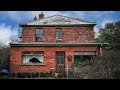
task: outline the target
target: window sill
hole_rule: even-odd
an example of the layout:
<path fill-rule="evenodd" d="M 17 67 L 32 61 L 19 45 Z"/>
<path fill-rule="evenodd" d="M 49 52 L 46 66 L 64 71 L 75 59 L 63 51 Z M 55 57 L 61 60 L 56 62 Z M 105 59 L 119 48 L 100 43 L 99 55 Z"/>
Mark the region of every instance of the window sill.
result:
<path fill-rule="evenodd" d="M 35 42 L 44 42 L 44 40 L 37 40 L 39 41 L 36 40 Z"/>
<path fill-rule="evenodd" d="M 60 40 L 56 40 L 57 42 L 62 41 L 63 41 L 61 38 Z"/>
<path fill-rule="evenodd" d="M 33 66 L 31 65 L 38 66 L 45 66 L 45 64 L 40 64 L 38 63 L 34 64 L 36 63 L 32 64 L 31 64 L 27 63 L 29 64 L 19 64 L 22 66 Z"/>

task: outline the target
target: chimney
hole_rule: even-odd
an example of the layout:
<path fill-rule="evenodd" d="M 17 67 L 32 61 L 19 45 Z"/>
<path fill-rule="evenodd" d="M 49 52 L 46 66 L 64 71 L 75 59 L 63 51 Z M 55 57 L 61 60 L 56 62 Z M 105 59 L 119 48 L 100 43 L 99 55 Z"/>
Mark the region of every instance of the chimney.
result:
<path fill-rule="evenodd" d="M 34 20 L 37 20 L 37 17 L 35 15 Z"/>
<path fill-rule="evenodd" d="M 44 17 L 44 15 L 42 11 L 40 15 L 39 13 L 39 19 L 45 18 Z"/>

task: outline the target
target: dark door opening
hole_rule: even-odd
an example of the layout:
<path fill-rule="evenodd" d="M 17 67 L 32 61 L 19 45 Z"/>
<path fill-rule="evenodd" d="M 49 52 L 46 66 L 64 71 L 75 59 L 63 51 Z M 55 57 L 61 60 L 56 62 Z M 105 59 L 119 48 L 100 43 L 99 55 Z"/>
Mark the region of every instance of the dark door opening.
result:
<path fill-rule="evenodd" d="M 64 73 L 65 71 L 65 52 L 61 51 L 57 51 L 56 54 L 56 72 L 59 73 Z"/>

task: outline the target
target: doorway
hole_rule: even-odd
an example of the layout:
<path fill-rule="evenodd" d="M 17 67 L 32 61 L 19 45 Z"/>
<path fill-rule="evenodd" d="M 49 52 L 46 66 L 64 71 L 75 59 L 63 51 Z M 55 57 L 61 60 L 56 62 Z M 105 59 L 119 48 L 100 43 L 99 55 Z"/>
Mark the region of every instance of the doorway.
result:
<path fill-rule="evenodd" d="M 65 71 L 65 52 L 63 51 L 57 51 L 56 54 L 56 72 L 59 73 L 64 73 Z"/>

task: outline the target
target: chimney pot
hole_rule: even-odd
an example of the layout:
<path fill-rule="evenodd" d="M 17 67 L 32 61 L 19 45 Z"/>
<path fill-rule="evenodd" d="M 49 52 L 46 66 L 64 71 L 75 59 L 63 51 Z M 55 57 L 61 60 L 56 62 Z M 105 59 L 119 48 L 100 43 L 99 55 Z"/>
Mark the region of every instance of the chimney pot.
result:
<path fill-rule="evenodd" d="M 44 15 L 42 11 L 40 15 L 39 13 L 39 19 L 45 18 L 44 17 Z"/>
<path fill-rule="evenodd" d="M 35 15 L 34 20 L 37 20 L 37 17 Z"/>

